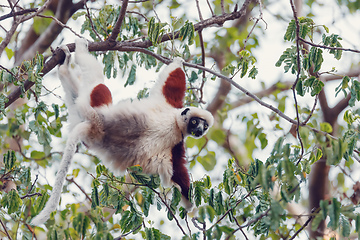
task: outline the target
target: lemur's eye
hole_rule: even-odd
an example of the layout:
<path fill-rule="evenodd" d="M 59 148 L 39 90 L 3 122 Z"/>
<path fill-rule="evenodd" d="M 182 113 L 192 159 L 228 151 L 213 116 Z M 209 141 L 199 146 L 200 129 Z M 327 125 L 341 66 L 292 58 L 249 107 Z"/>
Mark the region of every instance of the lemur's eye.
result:
<path fill-rule="evenodd" d="M 197 124 L 197 120 L 195 118 L 193 121 L 192 119 L 192 124 L 195 124 L 193 125 Z"/>
<path fill-rule="evenodd" d="M 208 128 L 208 124 L 206 122 L 204 125 L 204 129 L 207 130 Z"/>

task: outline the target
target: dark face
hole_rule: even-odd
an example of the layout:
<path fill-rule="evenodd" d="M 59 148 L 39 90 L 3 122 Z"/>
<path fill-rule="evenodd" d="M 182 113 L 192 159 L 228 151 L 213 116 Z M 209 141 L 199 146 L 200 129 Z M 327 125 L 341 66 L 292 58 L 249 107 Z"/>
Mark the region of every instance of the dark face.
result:
<path fill-rule="evenodd" d="M 200 137 L 201 136 L 205 133 L 209 126 L 206 120 L 203 119 L 198 117 L 191 117 L 188 124 L 187 128 L 187 132 L 191 135 L 196 137 Z"/>

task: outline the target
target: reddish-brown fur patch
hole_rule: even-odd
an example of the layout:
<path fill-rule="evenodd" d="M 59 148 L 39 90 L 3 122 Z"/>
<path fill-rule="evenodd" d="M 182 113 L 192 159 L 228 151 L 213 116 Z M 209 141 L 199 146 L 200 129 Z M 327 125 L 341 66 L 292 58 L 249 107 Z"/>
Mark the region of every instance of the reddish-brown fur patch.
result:
<path fill-rule="evenodd" d="M 183 101 L 185 94 L 186 88 L 185 75 L 181 68 L 176 69 L 170 73 L 167 79 L 163 88 L 163 94 L 165 97 L 167 102 L 171 105 L 176 108 L 182 108 L 183 106 Z"/>
<path fill-rule="evenodd" d="M 173 147 L 172 152 L 173 172 L 172 181 L 178 184 L 181 188 L 181 192 L 183 196 L 187 199 L 189 199 L 189 196 L 190 179 L 187 167 L 186 166 L 185 151 L 184 142 L 182 141 Z"/>
<path fill-rule="evenodd" d="M 92 107 L 98 107 L 104 105 L 108 105 L 112 103 L 112 96 L 110 91 L 107 86 L 103 84 L 99 84 L 93 89 L 90 95 L 90 103 Z"/>

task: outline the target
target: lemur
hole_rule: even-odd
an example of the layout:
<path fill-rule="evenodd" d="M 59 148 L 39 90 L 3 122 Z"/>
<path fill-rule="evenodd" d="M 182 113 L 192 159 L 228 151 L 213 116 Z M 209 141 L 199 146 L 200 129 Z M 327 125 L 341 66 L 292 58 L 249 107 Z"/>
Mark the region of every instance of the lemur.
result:
<path fill-rule="evenodd" d="M 51 212 L 55 210 L 59 202 L 63 184 L 78 142 L 82 142 L 88 149 L 92 151 L 109 167 L 113 170 L 125 171 L 129 166 L 140 165 L 144 173 L 151 174 L 159 174 L 161 180 L 164 185 L 174 184 L 180 188 L 185 209 L 191 209 L 192 205 L 189 199 L 190 178 L 186 164 L 184 140 L 188 136 L 198 138 L 204 135 L 213 124 L 214 120 L 210 112 L 196 107 L 184 107 L 183 103 L 186 89 L 185 75 L 182 69 L 183 59 L 175 58 L 172 63 L 165 67 L 159 75 L 158 80 L 150 91 L 150 96 L 146 98 L 122 101 L 117 104 L 112 104 L 112 98 L 110 90 L 104 84 L 104 77 L 101 65 L 94 56 L 89 53 L 86 40 L 78 39 L 76 43 L 75 60 L 81 71 L 80 80 L 73 72 L 69 64 L 71 55 L 69 49 L 65 46 L 61 47 L 65 54 L 65 60 L 58 70 L 60 79 L 65 92 L 65 100 L 69 113 L 69 119 L 71 128 L 53 190 L 45 208 L 30 222 L 34 225 L 42 224 L 48 219 Z"/>

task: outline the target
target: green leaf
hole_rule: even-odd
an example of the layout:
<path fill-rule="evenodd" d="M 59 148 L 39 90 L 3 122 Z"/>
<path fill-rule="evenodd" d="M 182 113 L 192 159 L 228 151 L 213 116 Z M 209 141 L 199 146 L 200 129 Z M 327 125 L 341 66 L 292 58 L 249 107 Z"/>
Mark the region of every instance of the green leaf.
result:
<path fill-rule="evenodd" d="M 145 239 L 148 240 L 169 240 L 172 239 L 168 236 L 164 234 L 157 229 L 153 228 L 145 228 L 145 236 L 146 234 Z"/>
<path fill-rule="evenodd" d="M 5 51 L 7 56 L 10 61 L 11 59 L 15 54 L 13 50 L 7 47 L 5 47 Z"/>
<path fill-rule="evenodd" d="M 358 238 L 360 238 L 360 215 L 358 214 L 356 215 L 355 224 L 355 229 L 358 234 Z"/>
<path fill-rule="evenodd" d="M 321 210 L 322 214 L 322 219 L 325 220 L 327 216 L 328 208 L 328 200 L 321 200 L 320 203 L 320 207 L 322 211 Z"/>
<path fill-rule="evenodd" d="M 20 206 L 22 205 L 22 201 L 18 194 L 19 193 L 15 190 L 11 190 L 7 195 L 7 197 L 8 203 L 7 201 L 8 213 L 10 214 L 20 210 Z"/>
<path fill-rule="evenodd" d="M 323 216 L 322 209 L 320 212 L 316 214 L 314 219 L 312 221 L 311 227 L 312 231 L 316 231 L 318 228 L 318 227 L 322 221 L 323 220 L 322 217 Z"/>
<path fill-rule="evenodd" d="M 170 206 L 171 206 L 172 209 L 176 209 L 176 208 L 180 202 L 182 194 L 181 193 L 177 187 L 174 187 L 173 190 L 173 194 Z"/>
<path fill-rule="evenodd" d="M 41 159 L 45 157 L 45 153 L 43 152 L 38 151 L 34 150 L 33 152 L 32 150 L 30 157 L 31 155 L 31 158 L 37 159 Z"/>
<path fill-rule="evenodd" d="M 284 36 L 284 40 L 291 41 L 295 39 L 296 35 L 296 24 L 295 20 L 291 20 L 287 28 Z"/>
<path fill-rule="evenodd" d="M 251 70 L 249 72 L 248 77 L 254 79 L 255 79 L 258 73 L 258 70 L 254 65 Z"/>
<path fill-rule="evenodd" d="M 111 78 L 111 73 L 114 71 L 112 71 L 114 68 L 114 63 L 115 55 L 113 51 L 109 51 L 106 55 L 105 53 L 103 58 L 104 68 L 104 72 L 105 76 L 109 79 Z M 115 70 L 113 77 L 116 78 L 116 72 Z"/>
<path fill-rule="evenodd" d="M 86 15 L 86 12 L 84 11 L 79 11 L 77 12 L 72 15 L 72 19 L 75 20 L 76 20 L 81 16 Z"/>
<path fill-rule="evenodd" d="M 324 132 L 331 133 L 333 132 L 333 128 L 332 127 L 329 123 L 325 122 L 321 123 L 320 124 L 320 130 Z"/>
<path fill-rule="evenodd" d="M 97 187 L 93 187 L 91 197 L 92 201 L 91 204 L 91 208 L 95 208 L 100 205 L 99 195 Z"/>
<path fill-rule="evenodd" d="M 10 171 L 14 166 L 15 160 L 16 162 L 15 151 L 8 151 L 7 153 L 3 155 L 3 160 L 5 167 L 6 170 Z"/>
<path fill-rule="evenodd" d="M 149 188 L 147 188 L 145 189 L 143 194 L 145 199 L 143 207 L 143 212 L 146 217 L 150 214 L 149 213 L 150 205 L 154 203 L 154 192 Z"/>
<path fill-rule="evenodd" d="M 329 206 L 329 213 L 330 221 L 328 224 L 328 226 L 335 230 L 339 227 L 340 218 L 341 204 L 335 197 L 334 199 L 333 197 L 332 202 Z"/>
<path fill-rule="evenodd" d="M 195 30 L 193 24 L 191 22 L 187 21 L 186 21 L 184 25 L 184 26 L 181 27 L 179 31 L 179 36 L 182 41 L 184 41 L 187 37 L 188 41 L 188 45 L 191 45 L 193 43 L 194 35 Z"/>
<path fill-rule="evenodd" d="M 204 195 L 205 197 L 205 190 L 203 186 L 202 182 L 197 181 L 195 182 L 194 183 L 194 200 L 197 207 L 200 206 L 203 198 Z"/>
<path fill-rule="evenodd" d="M 131 176 L 135 178 L 139 183 L 143 184 L 148 185 L 151 180 L 151 177 L 147 174 L 140 172 L 133 171 L 129 173 L 131 174 Z"/>
<path fill-rule="evenodd" d="M 211 223 L 214 219 L 216 214 L 216 213 L 213 207 L 212 207 L 208 205 L 204 206 L 206 207 L 206 211 L 209 219 Z"/>
<path fill-rule="evenodd" d="M 341 227 L 341 232 L 342 236 L 347 237 L 349 237 L 351 231 L 351 227 L 349 222 L 347 218 L 345 218 L 342 214 L 341 219 L 341 223 L 340 221 Z"/>
<path fill-rule="evenodd" d="M 100 164 L 99 163 L 96 167 L 96 171 L 97 177 L 101 176 L 102 173 L 106 171 L 106 167 L 104 165 Z"/>
<path fill-rule="evenodd" d="M 84 214 L 86 213 L 81 212 L 76 215 L 76 216 L 73 220 L 73 225 L 74 229 L 78 232 L 80 236 L 85 236 L 86 234 L 87 229 L 89 229 L 90 225 L 90 221 L 89 217 Z"/>
<path fill-rule="evenodd" d="M 233 170 L 231 169 L 226 169 L 223 174 L 223 183 L 225 190 L 226 193 L 230 195 L 233 191 L 234 175 Z"/>
<path fill-rule="evenodd" d="M 192 71 L 191 74 L 190 78 L 187 80 L 191 83 L 194 83 L 198 78 L 198 76 L 196 72 L 194 71 Z"/>
<path fill-rule="evenodd" d="M 210 171 L 213 170 L 216 164 L 216 161 L 215 152 L 211 151 L 208 151 L 207 155 L 203 156 L 204 157 L 199 156 L 197 157 L 197 161 L 203 166 L 206 171 Z"/>
<path fill-rule="evenodd" d="M 304 92 L 303 84 L 301 80 L 299 80 L 296 85 L 295 89 L 296 89 L 298 95 L 303 96 L 305 95 L 305 90 Z"/>
<path fill-rule="evenodd" d="M 125 233 L 130 231 L 137 227 L 141 224 L 143 220 L 142 217 L 137 214 L 133 212 L 127 211 L 125 211 L 122 216 L 121 221 L 120 219 L 120 224 L 122 232 Z"/>
<path fill-rule="evenodd" d="M 133 85 L 136 79 L 136 66 L 134 63 L 131 67 L 129 75 L 126 82 L 124 86 L 125 88 L 128 85 Z"/>
<path fill-rule="evenodd" d="M 318 148 L 316 154 L 316 161 L 320 160 L 320 158 L 321 158 L 323 154 L 321 149 Z"/>

